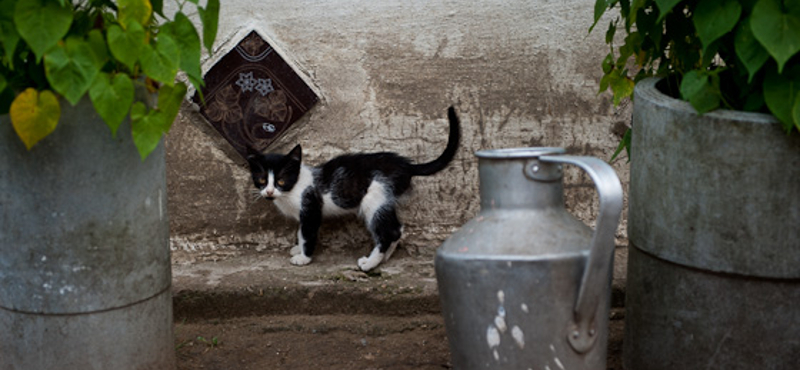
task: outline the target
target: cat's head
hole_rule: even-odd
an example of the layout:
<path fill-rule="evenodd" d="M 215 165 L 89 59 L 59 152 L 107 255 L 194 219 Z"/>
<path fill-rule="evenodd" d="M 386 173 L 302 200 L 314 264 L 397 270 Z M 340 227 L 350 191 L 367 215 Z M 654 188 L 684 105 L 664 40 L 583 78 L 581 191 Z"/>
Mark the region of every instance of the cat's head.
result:
<path fill-rule="evenodd" d="M 250 168 L 253 181 L 261 196 L 271 200 L 279 197 L 291 191 L 296 184 L 298 180 L 300 173 L 302 157 L 302 151 L 300 145 L 298 145 L 286 155 L 278 154 L 262 154 L 251 148 L 248 148 L 247 160 Z"/>

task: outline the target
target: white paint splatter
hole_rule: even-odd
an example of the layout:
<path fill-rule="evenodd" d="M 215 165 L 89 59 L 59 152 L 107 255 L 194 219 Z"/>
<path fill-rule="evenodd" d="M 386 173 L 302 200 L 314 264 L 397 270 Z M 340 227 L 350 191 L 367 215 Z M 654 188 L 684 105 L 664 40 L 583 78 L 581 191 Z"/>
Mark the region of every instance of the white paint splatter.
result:
<path fill-rule="evenodd" d="M 551 351 L 554 353 L 556 352 L 555 348 L 553 344 L 551 344 L 550 347 Z"/>
<path fill-rule="evenodd" d="M 507 316 L 506 315 L 506 312 L 503 306 L 499 306 L 498 311 L 498 316 L 503 317 Z"/>
<path fill-rule="evenodd" d="M 497 350 L 494 350 L 493 353 L 493 355 L 496 361 L 499 361 L 499 354 Z"/>
<path fill-rule="evenodd" d="M 498 290 L 497 296 L 500 303 L 503 304 L 504 302 L 505 295 L 503 291 L 501 289 L 499 292 Z"/>
<path fill-rule="evenodd" d="M 496 327 L 501 333 L 505 333 L 507 329 L 507 326 L 504 318 L 500 316 L 497 316 L 494 322 Z"/>
<path fill-rule="evenodd" d="M 559 368 L 563 370 L 565 369 L 563 365 L 559 359 L 560 358 L 555 357 L 554 360 L 554 361 Z"/>
<path fill-rule="evenodd" d="M 523 331 L 517 326 L 515 325 L 512 329 L 511 333 L 516 343 L 520 349 L 524 349 L 525 344 Z"/>
<path fill-rule="evenodd" d="M 493 348 L 499 346 L 500 342 L 500 334 L 497 329 L 493 326 L 490 325 L 487 330 L 487 341 L 490 348 Z"/>
<path fill-rule="evenodd" d="M 528 306 L 524 303 L 522 303 L 521 306 L 522 311 L 526 313 L 529 313 L 529 310 Z"/>
<path fill-rule="evenodd" d="M 73 266 L 72 269 L 73 272 L 78 272 L 86 270 L 89 270 L 90 268 L 86 266 L 80 265 L 78 266 Z"/>

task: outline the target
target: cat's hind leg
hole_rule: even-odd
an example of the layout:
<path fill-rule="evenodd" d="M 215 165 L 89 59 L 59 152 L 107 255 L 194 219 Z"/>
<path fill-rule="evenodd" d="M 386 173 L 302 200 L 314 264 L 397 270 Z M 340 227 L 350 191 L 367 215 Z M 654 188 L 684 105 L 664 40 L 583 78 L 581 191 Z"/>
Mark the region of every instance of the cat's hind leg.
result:
<path fill-rule="evenodd" d="M 393 252 L 402 235 L 402 226 L 399 221 L 393 206 L 387 204 L 376 211 L 370 220 L 368 220 L 367 225 L 375 240 L 376 245 L 369 256 L 362 257 L 358 261 L 359 268 L 363 271 L 369 271 L 373 269 L 388 258 Z"/>

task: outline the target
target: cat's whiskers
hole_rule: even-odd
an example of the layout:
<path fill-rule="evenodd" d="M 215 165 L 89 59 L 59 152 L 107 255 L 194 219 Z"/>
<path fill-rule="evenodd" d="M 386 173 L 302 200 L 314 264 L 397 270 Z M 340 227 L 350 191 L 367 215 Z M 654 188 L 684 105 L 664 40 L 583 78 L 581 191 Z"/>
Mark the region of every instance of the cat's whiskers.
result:
<path fill-rule="evenodd" d="M 260 189 L 251 189 L 251 199 L 253 202 L 254 203 L 263 198 Z"/>

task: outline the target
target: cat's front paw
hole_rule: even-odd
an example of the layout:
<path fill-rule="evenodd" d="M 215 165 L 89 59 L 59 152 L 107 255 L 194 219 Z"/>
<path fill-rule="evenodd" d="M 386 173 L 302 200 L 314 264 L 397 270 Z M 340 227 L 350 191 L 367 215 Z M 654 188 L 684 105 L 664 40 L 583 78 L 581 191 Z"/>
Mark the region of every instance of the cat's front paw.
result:
<path fill-rule="evenodd" d="M 305 254 L 299 253 L 301 254 L 294 255 L 290 260 L 291 264 L 298 266 L 301 266 L 309 264 L 312 260 L 312 258 L 304 255 Z"/>
<path fill-rule="evenodd" d="M 382 253 L 378 255 L 374 254 L 368 257 L 359 258 L 358 263 L 359 268 L 363 271 L 367 272 L 373 269 L 379 265 L 383 259 L 383 255 Z"/>
<path fill-rule="evenodd" d="M 298 255 L 302 253 L 302 247 L 299 245 L 295 245 L 290 251 L 290 255 L 294 256 Z"/>

